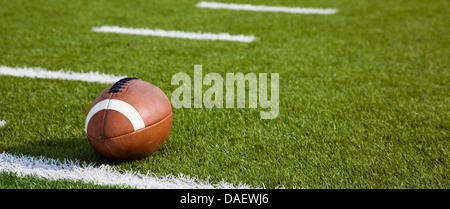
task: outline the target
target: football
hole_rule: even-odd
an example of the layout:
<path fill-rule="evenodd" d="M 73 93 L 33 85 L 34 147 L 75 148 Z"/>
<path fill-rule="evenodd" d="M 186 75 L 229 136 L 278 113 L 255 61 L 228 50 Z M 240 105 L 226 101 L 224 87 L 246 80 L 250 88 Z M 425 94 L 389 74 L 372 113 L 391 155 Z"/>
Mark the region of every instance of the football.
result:
<path fill-rule="evenodd" d="M 140 159 L 148 156 L 155 152 L 164 142 L 168 136 L 172 125 L 172 112 L 171 105 L 168 98 L 159 88 L 148 82 L 132 77 L 127 77 L 118 81 L 101 92 L 93 102 L 86 117 L 85 127 L 85 131 L 90 144 L 94 149 L 98 153 L 106 158 L 118 160 L 131 160 Z"/>

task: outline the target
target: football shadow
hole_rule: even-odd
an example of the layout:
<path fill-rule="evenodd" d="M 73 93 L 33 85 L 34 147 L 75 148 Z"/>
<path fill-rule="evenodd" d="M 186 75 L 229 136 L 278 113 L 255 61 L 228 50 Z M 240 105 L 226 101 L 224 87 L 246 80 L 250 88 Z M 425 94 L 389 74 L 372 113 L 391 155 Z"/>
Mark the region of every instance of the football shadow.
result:
<path fill-rule="evenodd" d="M 122 161 L 116 161 L 104 158 L 94 151 L 94 150 L 90 145 L 87 138 L 63 138 L 61 139 L 51 139 L 25 142 L 17 145 L 6 148 L 4 151 L 10 154 L 19 156 L 23 155 L 25 156 L 42 157 L 56 159 L 60 161 L 69 160 L 97 164 L 95 165 L 104 164 L 117 164 Z"/>

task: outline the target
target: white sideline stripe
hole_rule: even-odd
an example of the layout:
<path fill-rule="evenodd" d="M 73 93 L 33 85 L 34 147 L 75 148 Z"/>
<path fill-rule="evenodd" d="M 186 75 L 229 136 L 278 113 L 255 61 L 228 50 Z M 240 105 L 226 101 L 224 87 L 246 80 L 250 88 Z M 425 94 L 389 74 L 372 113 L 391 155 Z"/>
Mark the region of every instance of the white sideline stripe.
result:
<path fill-rule="evenodd" d="M 99 185 L 112 185 L 129 186 L 134 188 L 155 189 L 212 189 L 216 188 L 221 189 L 248 189 L 252 187 L 241 183 L 236 186 L 223 180 L 213 185 L 208 181 L 199 179 L 181 174 L 177 176 L 170 175 L 163 177 L 158 177 L 157 175 L 149 173 L 145 175 L 131 171 L 120 172 L 113 167 L 108 165 L 104 165 L 96 166 L 92 164 L 81 163 L 77 161 L 66 160 L 62 161 L 41 157 L 17 156 L 4 152 L 0 154 L 0 172 L 11 172 L 20 177 L 33 176 L 41 178 L 45 178 L 51 180 L 61 180 L 63 179 L 77 181 L 81 180 L 86 183 L 93 183 Z"/>
<path fill-rule="evenodd" d="M 135 108 L 129 104 L 123 101 L 114 99 L 107 99 L 99 102 L 90 110 L 87 116 L 85 123 L 85 131 L 87 134 L 87 127 L 91 118 L 98 112 L 104 109 L 109 110 L 114 110 L 119 112 L 129 119 L 135 131 L 140 129 L 145 128 L 145 124 L 141 116 Z"/>
<path fill-rule="evenodd" d="M 275 6 L 256 5 L 246 4 L 237 4 L 213 2 L 205 2 L 201 1 L 196 6 L 200 8 L 218 9 L 241 10 L 251 11 L 270 12 L 283 12 L 287 13 L 308 14 L 315 14 L 328 15 L 337 13 L 339 11 L 336 9 L 332 9 L 310 8 L 289 7 Z"/>
<path fill-rule="evenodd" d="M 129 28 L 116 26 L 103 26 L 99 27 L 93 27 L 92 30 L 96 32 L 113 33 L 128 34 L 148 36 L 152 36 L 165 37 L 186 39 L 205 40 L 219 40 L 224 41 L 247 42 L 251 42 L 255 40 L 255 37 L 251 35 L 250 36 L 244 35 L 231 35 L 227 33 L 217 33 L 219 34 L 211 33 L 194 32 L 174 31 L 168 31 L 160 29 L 133 28 Z"/>
<path fill-rule="evenodd" d="M 1 120 L 0 123 L 0 128 L 4 127 L 6 125 L 6 121 L 5 120 Z"/>
<path fill-rule="evenodd" d="M 117 76 L 95 72 L 80 73 L 78 72 L 58 70 L 60 71 L 51 71 L 38 67 L 16 67 L 0 66 L 0 75 L 6 75 L 18 77 L 42 78 L 45 79 L 56 79 L 73 80 L 89 82 L 109 83 L 113 83 L 123 78 L 127 76 Z"/>

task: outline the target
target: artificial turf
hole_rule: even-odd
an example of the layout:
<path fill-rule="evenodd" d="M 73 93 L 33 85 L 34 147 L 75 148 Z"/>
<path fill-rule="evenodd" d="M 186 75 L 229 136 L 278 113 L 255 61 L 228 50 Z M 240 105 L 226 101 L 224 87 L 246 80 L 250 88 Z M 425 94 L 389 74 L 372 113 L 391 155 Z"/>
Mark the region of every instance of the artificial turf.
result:
<path fill-rule="evenodd" d="M 339 12 L 333 15 L 310 15 L 203 9 L 194 7 L 199 1 L 104 1 L 100 0 L 88 1 L 12 1 L 0 0 L 0 66 L 40 67 L 51 70 L 94 71 L 111 74 L 134 76 L 154 84 L 163 90 L 169 98 L 177 86 L 171 84 L 172 75 L 183 71 L 193 77 L 194 65 L 202 64 L 204 73 L 215 72 L 225 77 L 225 73 L 280 73 L 280 114 L 274 120 L 261 120 L 259 114 L 262 108 L 212 108 L 173 108 L 174 118 L 171 133 L 162 147 L 151 156 L 141 160 L 128 162 L 113 162 L 101 157 L 90 147 L 84 132 L 84 121 L 90 104 L 108 84 L 0 76 L 0 119 L 8 123 L 0 129 L 0 150 L 10 153 L 64 159 L 73 159 L 99 164 L 107 163 L 121 168 L 164 175 L 181 173 L 212 181 L 242 182 L 254 186 L 300 188 L 450 188 L 449 173 L 450 88 L 449 49 L 450 17 L 448 1 L 402 0 L 284 1 L 230 1 L 226 2 L 321 8 L 338 8 Z M 90 28 L 103 25 L 114 25 L 126 27 L 254 35 L 259 39 L 251 43 L 192 40 L 117 34 L 95 33 Z M 79 188 L 71 184 L 54 184 L 42 179 L 44 188 Z M 19 178 L 15 175 L 2 173 L 0 187 L 14 187 L 4 179 Z M 15 186 L 19 188 L 31 188 L 25 184 L 37 180 L 33 178 Z M 91 186 L 74 182 L 83 188 Z"/>

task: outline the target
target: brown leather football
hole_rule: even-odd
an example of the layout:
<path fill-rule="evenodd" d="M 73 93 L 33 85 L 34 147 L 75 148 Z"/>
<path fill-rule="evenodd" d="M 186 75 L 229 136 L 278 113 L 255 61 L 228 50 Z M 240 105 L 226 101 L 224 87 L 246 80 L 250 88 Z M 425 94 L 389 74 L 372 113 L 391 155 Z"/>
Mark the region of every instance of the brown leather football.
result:
<path fill-rule="evenodd" d="M 172 125 L 172 111 L 170 102 L 166 95 L 157 87 L 147 82 L 134 78 L 123 78 L 103 91 L 94 101 L 91 106 L 88 113 L 85 124 L 85 130 L 89 141 L 92 147 L 101 155 L 107 158 L 119 160 L 131 160 L 140 159 L 148 156 L 155 152 L 164 142 L 168 136 Z"/>

